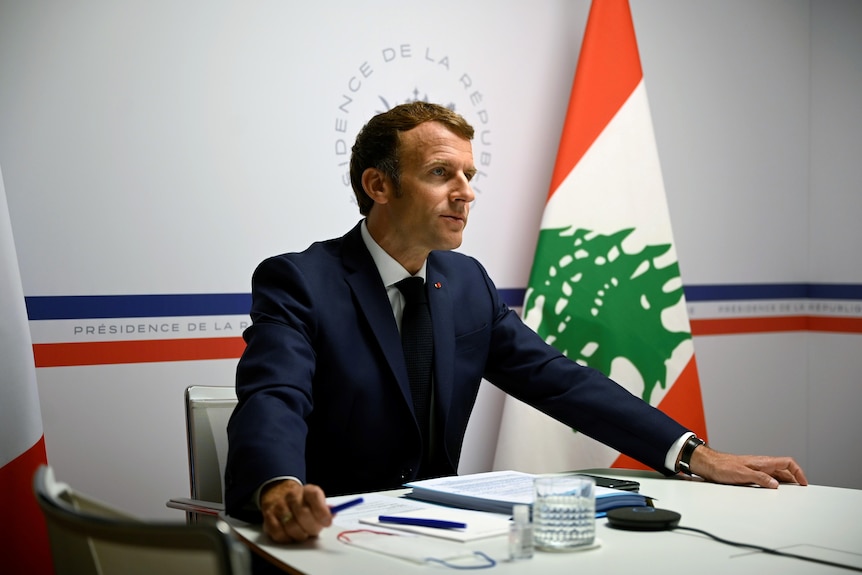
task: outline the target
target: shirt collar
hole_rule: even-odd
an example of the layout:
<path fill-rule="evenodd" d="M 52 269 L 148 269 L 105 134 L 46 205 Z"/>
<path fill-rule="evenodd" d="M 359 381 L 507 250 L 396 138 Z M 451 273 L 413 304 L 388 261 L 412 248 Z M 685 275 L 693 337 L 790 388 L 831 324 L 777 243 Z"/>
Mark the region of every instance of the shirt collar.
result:
<path fill-rule="evenodd" d="M 401 280 L 411 276 L 407 270 L 396 260 L 389 255 L 372 237 L 367 228 L 366 220 L 361 221 L 361 232 L 362 238 L 373 259 L 382 280 L 385 286 L 389 287 Z M 426 275 L 427 259 L 414 277 L 421 277 L 424 282 Z"/>

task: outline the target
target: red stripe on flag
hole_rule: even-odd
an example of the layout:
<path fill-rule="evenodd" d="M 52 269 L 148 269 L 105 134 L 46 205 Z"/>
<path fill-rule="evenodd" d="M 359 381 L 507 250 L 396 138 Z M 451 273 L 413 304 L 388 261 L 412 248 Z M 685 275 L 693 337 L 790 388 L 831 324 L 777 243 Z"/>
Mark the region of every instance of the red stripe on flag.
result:
<path fill-rule="evenodd" d="M 245 341 L 240 337 L 215 338 L 89 342 L 34 344 L 33 348 L 36 367 L 52 367 L 119 364 L 240 358 L 245 347 Z"/>
<path fill-rule="evenodd" d="M 592 3 L 574 80 L 548 196 L 548 200 L 626 101 L 642 79 L 642 72 L 632 18 L 627 0 L 597 0 Z"/>
<path fill-rule="evenodd" d="M 707 440 L 706 422 L 702 406 L 703 404 L 695 358 L 693 355 L 683 371 L 660 403 L 658 408 L 703 439 Z M 648 467 L 628 456 L 621 454 L 611 466 L 616 468 L 639 469 L 649 469 Z"/>
<path fill-rule="evenodd" d="M 695 357 L 692 356 L 685 368 L 676 381 L 659 404 L 658 408 L 705 440 L 707 440 L 707 430 L 705 416 L 702 407 L 703 403 Z"/>
<path fill-rule="evenodd" d="M 32 575 L 50 575 L 54 573 L 46 523 L 35 497 L 32 486 L 33 477 L 38 466 L 47 462 L 44 438 L 42 435 L 35 445 L 18 457 L 0 468 L 0 510 L 4 511 L 0 524 L 0 539 L 4 551 L 0 561 L 3 573 L 18 573 Z"/>

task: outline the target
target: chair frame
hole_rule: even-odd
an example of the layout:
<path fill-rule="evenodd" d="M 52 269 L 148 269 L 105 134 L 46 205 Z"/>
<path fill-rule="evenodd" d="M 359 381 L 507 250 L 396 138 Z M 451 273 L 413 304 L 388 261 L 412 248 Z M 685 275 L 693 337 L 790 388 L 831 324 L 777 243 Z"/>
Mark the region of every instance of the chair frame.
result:
<path fill-rule="evenodd" d="M 208 551 L 214 554 L 217 575 L 230 575 L 245 574 L 249 572 L 249 552 L 233 535 L 227 523 L 219 518 L 214 524 L 190 525 L 186 523 L 137 520 L 118 511 L 107 505 L 76 492 L 66 485 L 55 481 L 53 471 L 50 467 L 43 465 L 37 469 L 33 482 L 34 493 L 48 525 L 55 565 L 90 563 L 94 573 L 101 572 L 98 555 L 93 546 L 93 541 L 120 544 L 141 549 L 166 550 Z M 81 538 L 80 544 L 74 545 L 70 542 L 60 540 L 59 530 L 70 532 Z"/>
<path fill-rule="evenodd" d="M 219 477 L 219 488 L 217 494 L 210 488 L 206 493 L 202 492 L 203 479 L 211 475 L 214 469 L 220 467 L 217 458 L 216 440 L 208 449 L 204 447 L 204 443 L 217 439 L 204 432 L 199 434 L 196 424 L 202 416 L 196 410 L 212 408 L 234 407 L 237 402 L 235 388 L 231 386 L 210 386 L 194 385 L 186 388 L 184 395 L 188 460 L 190 487 L 190 498 L 180 497 L 173 498 L 166 503 L 167 507 L 185 511 L 188 523 L 195 523 L 205 521 L 212 521 L 219 513 L 224 511 L 223 498 L 223 477 Z"/>

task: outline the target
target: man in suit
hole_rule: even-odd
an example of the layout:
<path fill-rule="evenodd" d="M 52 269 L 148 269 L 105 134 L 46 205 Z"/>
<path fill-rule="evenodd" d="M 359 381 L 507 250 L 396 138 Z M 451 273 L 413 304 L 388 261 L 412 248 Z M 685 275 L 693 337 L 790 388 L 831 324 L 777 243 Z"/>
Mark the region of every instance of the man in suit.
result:
<path fill-rule="evenodd" d="M 574 363 L 546 343 L 501 301 L 495 287 L 478 260 L 450 251 L 460 246 L 474 194 L 469 183 L 476 172 L 472 152 L 473 128 L 460 116 L 435 104 L 409 103 L 374 117 L 356 137 L 350 168 L 353 189 L 364 220 L 341 238 L 316 243 L 301 253 L 284 254 L 264 261 L 253 274 L 251 324 L 245 333 L 247 347 L 237 369 L 238 404 L 228 427 L 230 445 L 225 481 L 228 514 L 262 522 L 266 533 L 277 542 L 303 541 L 332 523 L 324 496 L 394 488 L 415 479 L 456 473 L 466 427 L 482 378 L 570 426 L 669 475 L 682 470 L 713 481 L 777 487 L 779 481 L 807 483 L 801 468 L 790 458 L 729 455 L 709 449 L 682 426 L 594 370 Z M 405 301 L 397 282 L 414 275 L 423 278 L 433 330 L 433 364 L 429 404 L 417 404 L 399 334 Z"/>

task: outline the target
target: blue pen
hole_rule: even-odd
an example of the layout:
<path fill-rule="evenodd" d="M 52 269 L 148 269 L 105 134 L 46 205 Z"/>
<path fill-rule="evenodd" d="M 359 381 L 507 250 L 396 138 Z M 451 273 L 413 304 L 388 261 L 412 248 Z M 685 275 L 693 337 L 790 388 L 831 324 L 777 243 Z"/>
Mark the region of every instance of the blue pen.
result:
<path fill-rule="evenodd" d="M 361 497 L 356 498 L 340 504 L 332 506 L 330 506 L 330 511 L 333 515 L 340 512 L 357 505 L 363 503 L 364 499 Z"/>
<path fill-rule="evenodd" d="M 382 515 L 377 518 L 382 523 L 388 523 L 415 526 L 442 529 L 463 529 L 467 527 L 466 523 L 451 521 L 423 518 L 418 518 L 402 516 L 388 516 Z"/>

